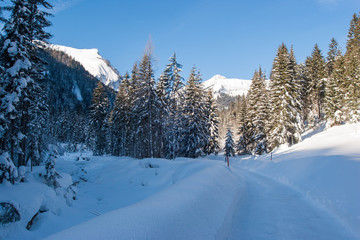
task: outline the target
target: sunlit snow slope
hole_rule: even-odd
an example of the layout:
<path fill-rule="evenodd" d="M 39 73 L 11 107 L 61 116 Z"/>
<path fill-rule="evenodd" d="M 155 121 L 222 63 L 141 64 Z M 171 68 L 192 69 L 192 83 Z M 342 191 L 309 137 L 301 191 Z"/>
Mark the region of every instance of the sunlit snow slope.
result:
<path fill-rule="evenodd" d="M 119 79 L 119 75 L 116 70 L 112 67 L 108 61 L 103 58 L 99 53 L 98 49 L 79 49 L 58 45 L 49 44 L 49 47 L 56 50 L 61 51 L 67 54 L 83 65 L 84 68 L 92 75 L 97 78 L 106 85 L 113 88 L 114 90 L 118 90 Z"/>

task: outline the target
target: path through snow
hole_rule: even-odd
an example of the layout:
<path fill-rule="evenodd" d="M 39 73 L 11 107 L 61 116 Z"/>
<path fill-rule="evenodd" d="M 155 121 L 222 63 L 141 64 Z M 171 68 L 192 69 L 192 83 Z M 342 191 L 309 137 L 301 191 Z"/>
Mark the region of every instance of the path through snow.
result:
<path fill-rule="evenodd" d="M 300 193 L 294 190 L 289 187 L 257 173 L 238 168 L 237 171 L 244 176 L 246 183 L 244 194 L 237 208 L 234 213 L 232 226 L 228 239 L 303 239 L 355 239 L 348 232 L 343 229 L 339 223 L 327 214 L 316 207 L 310 202 Z"/>

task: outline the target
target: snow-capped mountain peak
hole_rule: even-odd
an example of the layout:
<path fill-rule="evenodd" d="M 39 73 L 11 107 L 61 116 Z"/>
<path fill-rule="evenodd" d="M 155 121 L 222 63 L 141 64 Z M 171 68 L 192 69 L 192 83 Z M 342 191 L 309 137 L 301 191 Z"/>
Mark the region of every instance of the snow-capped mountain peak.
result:
<path fill-rule="evenodd" d="M 117 90 L 119 85 L 120 80 L 120 76 L 117 71 L 117 70 L 112 67 L 111 64 L 100 55 L 98 49 L 95 48 L 91 49 L 78 49 L 70 47 L 51 44 L 47 44 L 48 47 L 58 51 L 61 51 L 72 57 L 76 61 L 83 65 L 84 68 L 92 75 L 98 79 L 107 86 L 111 87 L 115 90 Z"/>
<path fill-rule="evenodd" d="M 246 95 L 250 87 L 251 81 L 251 80 L 238 79 L 232 78 L 227 78 L 221 75 L 216 75 L 209 79 L 210 80 L 205 81 L 202 83 L 204 88 L 207 89 L 212 89 L 215 98 L 219 97 L 222 93 L 232 96 L 237 96 L 245 94 Z"/>

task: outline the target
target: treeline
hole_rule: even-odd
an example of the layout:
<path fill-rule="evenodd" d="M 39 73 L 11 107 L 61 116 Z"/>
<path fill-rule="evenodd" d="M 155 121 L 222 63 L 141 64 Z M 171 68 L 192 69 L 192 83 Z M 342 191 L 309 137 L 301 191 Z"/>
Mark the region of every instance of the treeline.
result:
<path fill-rule="evenodd" d="M 292 145 L 301 141 L 301 134 L 305 129 L 317 127 L 319 123 L 325 120 L 329 126 L 360 121 L 360 15 L 355 14 L 351 20 L 345 54 L 342 53 L 335 39 L 331 39 L 326 60 L 317 44 L 304 64 L 297 64 L 293 49 L 288 49 L 284 43 L 279 47 L 274 61 L 268 85 L 265 80 L 265 75 L 261 68 L 255 71 L 250 89 L 247 95 L 238 98 L 237 102 L 233 104 L 231 109 L 232 113 L 226 115 L 232 117 L 226 120 L 237 125 L 239 139 L 236 145 L 236 152 L 241 155 L 246 154 L 260 154 L 271 151 L 282 144 Z"/>
<path fill-rule="evenodd" d="M 120 84 L 113 108 L 109 107 L 109 101 L 105 93 L 103 84 L 99 83 L 93 94 L 92 104 L 90 108 L 90 126 L 91 140 L 90 145 L 95 155 L 110 154 L 117 156 L 129 156 L 137 158 L 146 158 L 161 157 L 171 159 L 181 156 L 194 158 L 208 154 L 217 153 L 219 149 L 218 136 L 218 123 L 215 104 L 211 92 L 206 92 L 201 86 L 201 77 L 199 72 L 194 66 L 184 87 L 183 79 L 180 74 L 182 66 L 177 61 L 175 54 L 170 58 L 165 70 L 156 83 L 152 67 L 153 63 L 151 51 L 147 50 L 140 62 L 134 65 L 131 74 L 125 74 Z"/>

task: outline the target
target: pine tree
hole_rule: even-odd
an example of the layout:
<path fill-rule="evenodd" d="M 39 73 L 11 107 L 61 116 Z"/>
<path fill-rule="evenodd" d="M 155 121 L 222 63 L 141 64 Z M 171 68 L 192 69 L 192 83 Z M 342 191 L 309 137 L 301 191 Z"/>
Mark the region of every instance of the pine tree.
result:
<path fill-rule="evenodd" d="M 183 112 L 181 122 L 181 137 L 182 135 L 181 144 L 181 156 L 193 158 L 196 158 L 204 154 L 203 150 L 208 141 L 207 128 L 208 118 L 207 120 L 204 111 L 204 106 L 203 101 L 204 97 L 204 93 L 200 83 L 201 81 L 200 73 L 193 67 L 190 74 L 187 84 L 185 88 L 185 99 Z"/>
<path fill-rule="evenodd" d="M 354 122 L 360 121 L 360 19 L 358 15 L 354 14 L 352 19 L 350 23 L 350 27 L 348 35 L 347 47 L 345 55 L 345 69 L 344 84 L 343 86 L 345 94 L 344 98 L 346 105 L 344 106 L 344 110 L 347 120 L 347 121 Z"/>
<path fill-rule="evenodd" d="M 238 155 L 245 155 L 253 153 L 251 152 L 253 148 L 253 140 L 252 123 L 250 120 L 248 113 L 248 106 L 246 97 L 243 95 L 241 99 L 240 112 L 239 111 L 238 123 L 239 129 L 238 131 L 239 139 L 236 146 Z"/>
<path fill-rule="evenodd" d="M 261 68 L 259 70 L 254 72 L 254 76 L 252 80 L 248 94 L 248 106 L 249 104 L 248 114 L 253 127 L 253 131 L 252 136 L 254 143 L 253 149 L 250 150 L 256 154 L 260 155 L 267 152 L 266 127 L 266 123 L 268 119 L 269 112 L 268 99 L 268 95 L 266 87 L 265 76 Z"/>
<path fill-rule="evenodd" d="M 51 35 L 45 32 L 44 28 L 50 26 L 50 22 L 46 18 L 50 15 L 40 9 L 50 9 L 51 5 L 45 1 L 41 0 L 14 0 L 12 2 L 13 6 L 5 8 L 11 11 L 10 19 L 5 21 L 4 30 L 4 38 L 3 45 L 0 52 L 0 60 L 2 67 L 2 73 L 0 85 L 1 109 L 0 124 L 1 136 L 5 138 L 1 143 L 1 151 L 9 151 L 12 159 L 16 162 L 18 166 L 25 165 L 29 159 L 33 160 L 37 165 L 40 161 L 39 156 L 41 150 L 42 132 L 45 115 L 41 112 L 46 111 L 47 107 L 44 97 L 45 95 L 42 89 L 42 84 L 44 77 L 43 67 L 44 63 L 37 55 L 37 46 L 34 40 L 46 41 Z"/>
<path fill-rule="evenodd" d="M 268 134 L 269 140 L 269 150 L 271 151 L 276 147 L 282 144 L 286 143 L 290 146 L 300 141 L 301 141 L 301 133 L 302 129 L 300 111 L 301 113 L 301 108 L 299 100 L 299 92 L 298 85 L 293 77 L 292 72 L 293 72 L 290 55 L 284 43 L 279 48 L 273 64 L 270 82 L 270 100 L 271 108 L 269 125 L 270 127 Z"/>
<path fill-rule="evenodd" d="M 311 57 L 307 58 L 306 63 L 305 61 L 307 71 L 307 75 L 309 80 L 308 91 L 308 99 L 310 106 L 310 114 L 309 119 L 311 125 L 315 125 L 322 120 L 323 116 L 323 109 L 325 93 L 325 78 L 326 74 L 325 69 L 325 60 L 321 53 L 321 52 L 317 44 L 316 44 L 313 50 Z"/>
<path fill-rule="evenodd" d="M 327 77 L 330 78 L 334 70 L 334 65 L 336 60 L 340 55 L 341 57 L 341 52 L 338 45 L 337 41 L 333 38 L 331 40 L 331 44 L 330 42 L 329 47 L 328 55 L 326 59 L 326 69 Z"/>
<path fill-rule="evenodd" d="M 156 93 L 154 76 L 152 66 L 152 55 L 151 51 L 147 51 L 144 55 L 139 65 L 138 84 L 136 91 L 136 98 L 134 104 L 134 114 L 136 114 L 137 126 L 135 133 L 137 135 L 139 147 L 135 153 L 137 158 L 151 158 L 160 156 L 160 151 L 155 147 L 159 145 L 159 130 L 160 126 L 159 111 L 161 108 L 161 104 Z"/>
<path fill-rule="evenodd" d="M 219 150 L 220 150 L 219 141 L 219 122 L 217 114 L 217 108 L 216 103 L 213 98 L 213 95 L 211 90 L 209 90 L 207 96 L 206 94 L 205 109 L 205 114 L 207 115 L 208 123 L 208 127 L 207 125 L 208 130 L 207 133 L 209 137 L 207 143 L 204 148 L 204 153 L 208 155 L 211 154 L 218 154 Z"/>
<path fill-rule="evenodd" d="M 127 93 L 126 84 L 128 80 L 126 80 L 127 76 L 122 80 L 119 86 L 118 92 L 115 99 L 114 107 L 110 115 L 110 130 L 111 134 L 110 141 L 110 147 L 109 152 L 116 156 L 125 156 L 126 154 L 128 123 L 129 107 L 127 103 Z"/>
<path fill-rule="evenodd" d="M 137 98 L 137 94 L 139 86 L 139 72 L 138 65 L 139 64 L 135 63 L 131 72 L 131 76 L 129 80 L 128 88 L 128 94 L 127 92 L 128 98 L 129 112 L 127 129 L 127 155 L 133 157 L 138 157 L 139 142 L 137 133 L 136 133 L 138 125 L 138 118 L 135 112 L 135 103 Z"/>
<path fill-rule="evenodd" d="M 99 80 L 99 82 L 93 93 L 92 104 L 90 108 L 90 123 L 93 134 L 94 139 L 93 140 L 93 149 L 94 155 L 101 155 L 105 154 L 106 149 L 107 145 L 106 138 L 106 130 L 107 122 L 106 122 L 108 114 L 109 106 L 109 101 L 107 96 L 105 92 L 103 84 Z"/>
<path fill-rule="evenodd" d="M 224 150 L 226 158 L 227 157 L 235 156 L 235 151 L 234 149 L 235 145 L 233 139 L 233 135 L 230 129 L 228 129 L 226 136 L 225 145 Z"/>
<path fill-rule="evenodd" d="M 54 188 L 58 188 L 61 186 L 57 179 L 61 178 L 61 176 L 56 172 L 55 167 L 55 161 L 57 157 L 58 154 L 57 151 L 53 150 L 51 150 L 49 154 L 48 158 L 45 165 L 46 172 L 44 176 L 45 180 L 46 180 L 48 185 Z"/>
<path fill-rule="evenodd" d="M 338 50 L 336 42 L 332 38 L 332 44 L 331 42 L 328 57 L 327 68 L 329 76 L 326 86 L 325 97 L 325 108 L 326 118 L 328 121 L 329 125 L 338 125 L 345 121 L 344 117 L 343 106 L 347 105 L 344 101 L 343 96 L 346 94 L 343 89 L 345 73 L 345 58 L 341 54 L 340 50 Z"/>
<path fill-rule="evenodd" d="M 179 125 L 179 121 L 181 114 L 181 108 L 180 104 L 184 101 L 184 97 L 181 91 L 183 87 L 183 79 L 180 75 L 182 65 L 177 62 L 176 53 L 169 59 L 169 63 L 161 76 L 158 84 L 158 88 L 163 90 L 159 95 L 162 100 L 163 105 L 164 119 L 163 133 L 164 135 L 163 149 L 165 157 L 169 159 L 174 159 L 178 155 L 179 149 L 179 133 L 180 129 Z"/>

